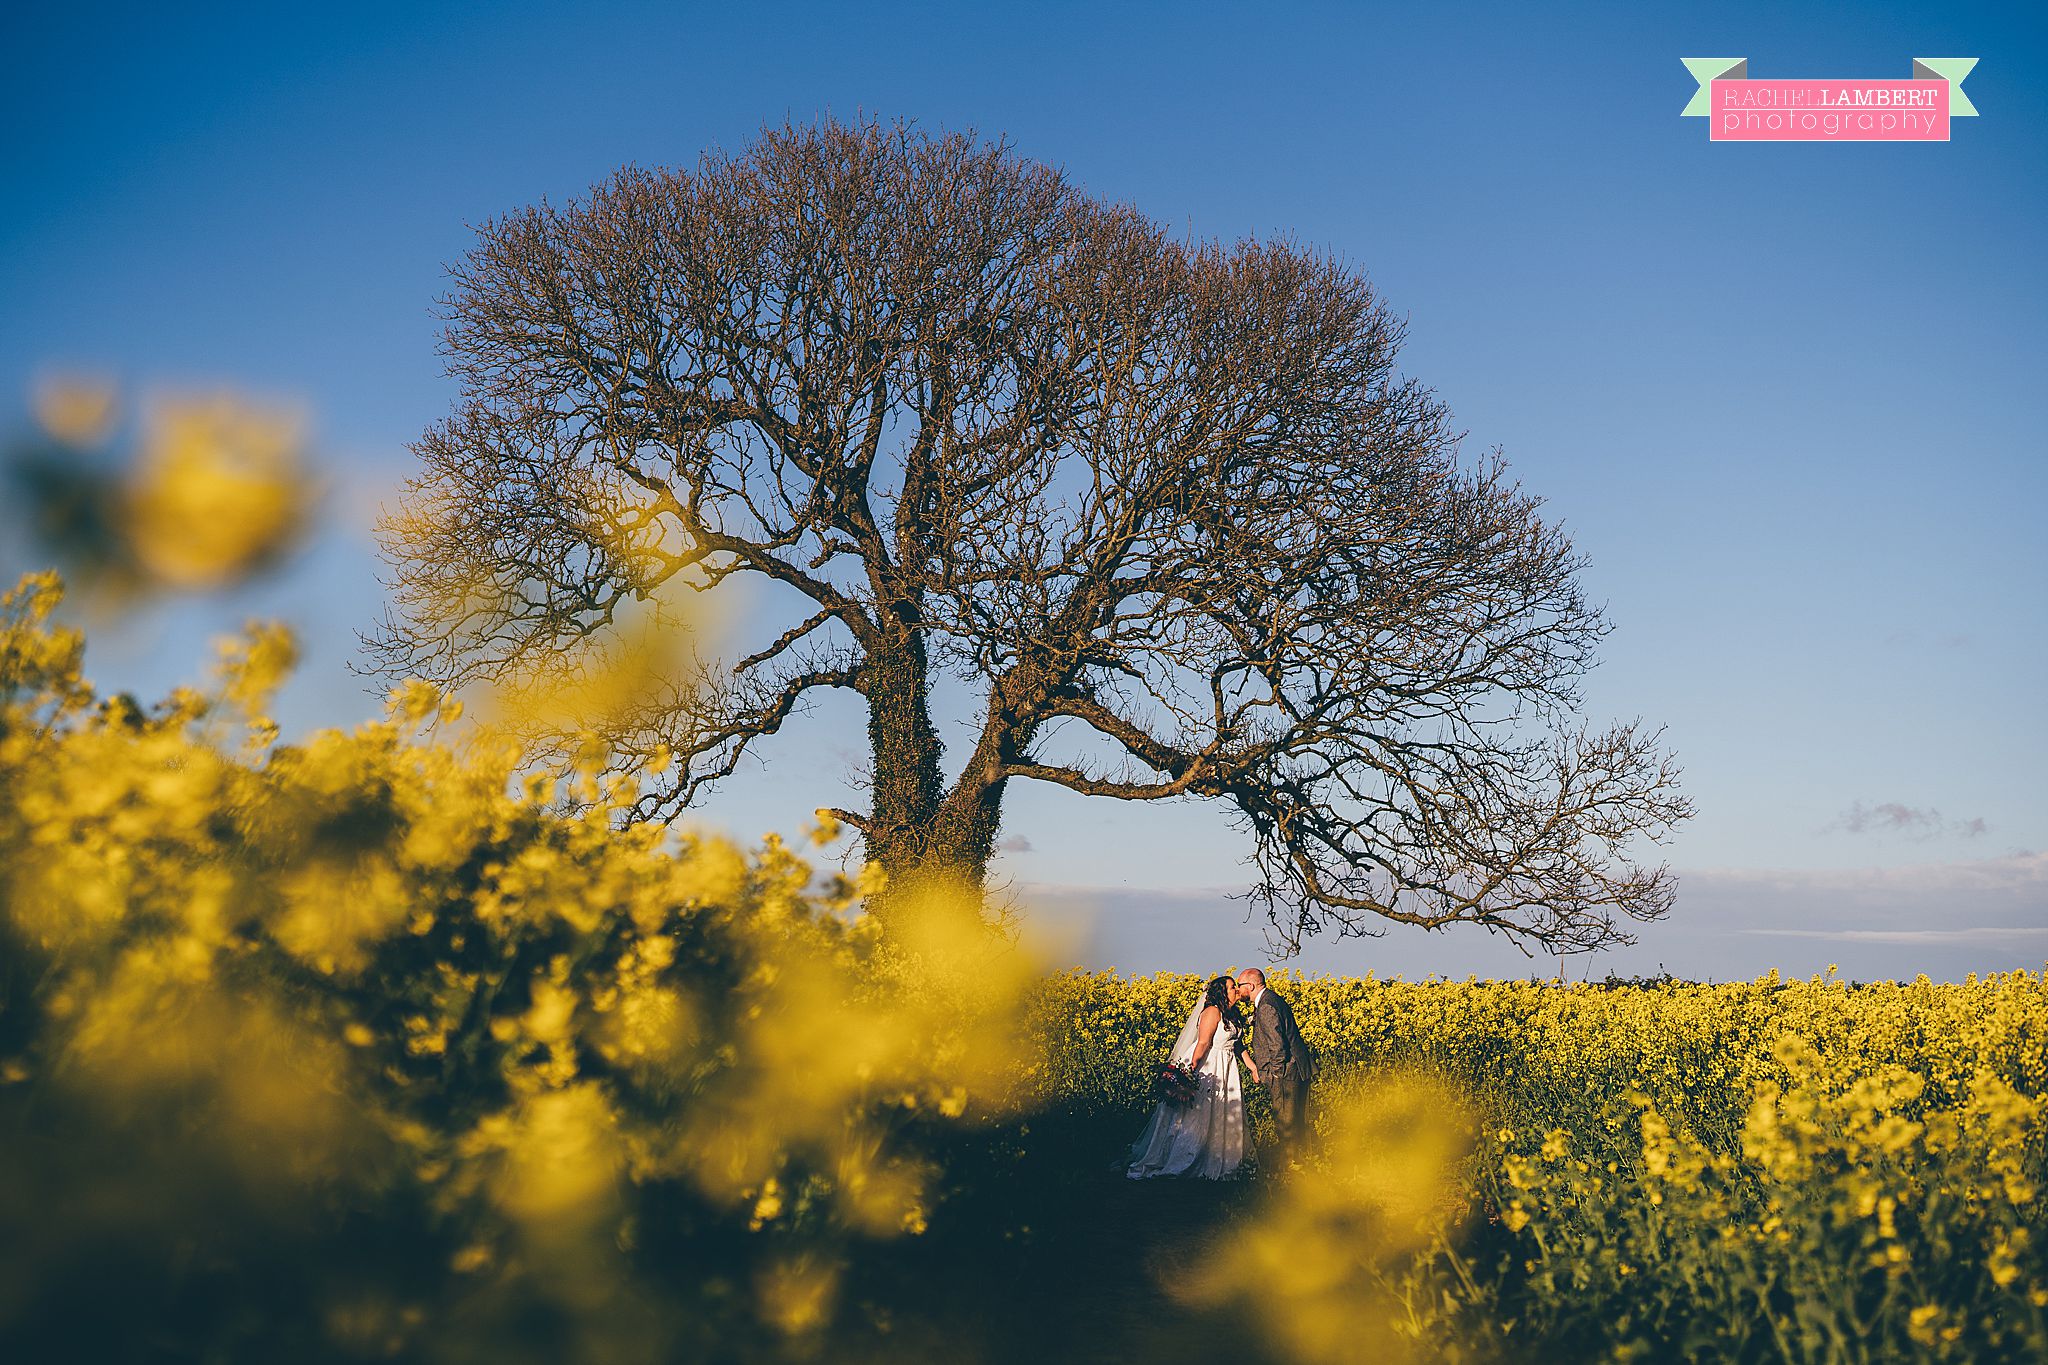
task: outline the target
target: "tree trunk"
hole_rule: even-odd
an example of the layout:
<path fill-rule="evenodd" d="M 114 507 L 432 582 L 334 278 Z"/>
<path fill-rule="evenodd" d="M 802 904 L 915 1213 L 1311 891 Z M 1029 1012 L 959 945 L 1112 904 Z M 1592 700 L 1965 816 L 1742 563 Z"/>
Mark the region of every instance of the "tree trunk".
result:
<path fill-rule="evenodd" d="M 977 896 L 982 891 L 988 862 L 992 857 L 1007 781 L 1001 774 L 1027 750 L 1037 725 L 1035 717 L 1050 693 L 1051 684 L 1039 670 L 1022 670 L 997 680 L 991 692 L 989 717 L 973 754 L 968 757 L 957 782 L 936 812 L 927 843 L 927 862 L 947 869 Z"/>
<path fill-rule="evenodd" d="M 999 828 L 1006 781 L 996 775 L 1027 746 L 1033 725 L 1020 720 L 1005 694 L 1014 688 L 999 687 L 990 723 L 951 791 L 945 790 L 941 770 L 941 745 L 930 717 L 927 656 L 922 636 L 913 628 L 889 632 L 869 646 L 863 674 L 872 749 L 872 804 L 865 851 L 886 873 L 887 886 L 866 908 L 886 920 L 892 901 L 936 879 L 950 895 L 966 894 L 978 903 Z"/>
<path fill-rule="evenodd" d="M 1004 782 L 974 783 L 972 773 L 964 775 L 958 787 L 938 812 L 929 841 L 927 859 L 932 865 L 947 868 L 977 894 L 982 888 L 1000 820 Z"/>
<path fill-rule="evenodd" d="M 933 829 L 942 802 L 941 745 L 930 717 L 928 660 L 923 638 L 913 625 L 886 629 L 868 645 L 862 671 L 862 690 L 868 702 L 872 789 L 866 855 L 886 872 L 891 887 L 868 908 L 881 912 L 893 891 L 900 891 L 926 859 Z"/>

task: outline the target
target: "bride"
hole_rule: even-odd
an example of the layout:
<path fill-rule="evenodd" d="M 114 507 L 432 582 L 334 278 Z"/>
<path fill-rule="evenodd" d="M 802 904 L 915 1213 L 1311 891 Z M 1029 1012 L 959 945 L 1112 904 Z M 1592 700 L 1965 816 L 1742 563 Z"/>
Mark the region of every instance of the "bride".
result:
<path fill-rule="evenodd" d="M 1172 1175 L 1217 1180 L 1234 1174 L 1245 1155 L 1244 1096 L 1236 1062 L 1242 1029 L 1236 1008 L 1241 991 L 1230 975 L 1212 978 L 1173 1046 L 1168 1061 L 1185 1064 L 1195 1073 L 1197 1084 L 1193 1100 L 1183 1108 L 1161 1101 L 1132 1148 L 1126 1175 L 1133 1180 Z"/>

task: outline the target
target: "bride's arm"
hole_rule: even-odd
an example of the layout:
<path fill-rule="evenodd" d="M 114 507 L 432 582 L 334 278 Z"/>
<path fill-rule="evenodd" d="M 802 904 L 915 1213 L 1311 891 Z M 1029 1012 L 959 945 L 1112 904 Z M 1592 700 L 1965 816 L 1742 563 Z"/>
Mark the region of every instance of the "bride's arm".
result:
<path fill-rule="evenodd" d="M 1199 1068 L 1208 1054 L 1221 1019 L 1221 1010 L 1212 1005 L 1204 1009 L 1199 1021 L 1196 1044 L 1190 1059 L 1190 1067 Z"/>

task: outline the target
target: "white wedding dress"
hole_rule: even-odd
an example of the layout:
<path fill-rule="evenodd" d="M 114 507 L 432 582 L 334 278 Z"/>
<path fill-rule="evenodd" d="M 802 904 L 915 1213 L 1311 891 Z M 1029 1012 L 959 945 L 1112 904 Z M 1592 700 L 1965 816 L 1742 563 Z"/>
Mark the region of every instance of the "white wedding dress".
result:
<path fill-rule="evenodd" d="M 1194 1100 L 1182 1109 L 1160 1102 L 1132 1148 L 1126 1174 L 1131 1180 L 1170 1176 L 1219 1180 L 1234 1175 L 1244 1159 L 1246 1142 L 1243 1088 L 1237 1061 L 1238 1030 L 1226 1018 L 1218 1024 L 1209 1051 L 1196 1072 L 1197 1085 Z M 1193 1056 L 1203 1004 L 1198 1003 L 1169 1054 L 1169 1061 L 1187 1064 Z"/>

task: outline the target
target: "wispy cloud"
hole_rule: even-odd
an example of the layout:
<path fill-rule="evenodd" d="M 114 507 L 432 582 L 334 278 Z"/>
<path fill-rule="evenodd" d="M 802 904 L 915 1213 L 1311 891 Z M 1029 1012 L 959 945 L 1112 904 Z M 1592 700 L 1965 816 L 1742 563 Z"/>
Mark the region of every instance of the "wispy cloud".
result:
<path fill-rule="evenodd" d="M 1564 964 L 1571 977 L 1669 972 L 1694 979 L 1750 979 L 1771 968 L 1806 976 L 1833 962 L 1851 979 L 1961 979 L 1967 973 L 2041 967 L 2048 954 L 2048 852 L 2019 852 L 2007 856 L 1884 867 L 1790 869 L 1706 868 L 1679 871 L 1677 906 L 1668 920 L 1636 926 L 1638 944 Z M 1265 937 L 1262 917 L 1248 913 L 1241 887 L 1167 888 L 1021 883 L 1017 887 L 1028 915 L 1078 930 L 1077 958 L 1089 966 L 1142 970 L 1215 971 L 1225 964 L 1260 959 Z M 1385 936 L 1367 940 L 1318 937 L 1289 965 L 1307 970 L 1357 974 L 1525 977 L 1557 968 L 1557 959 L 1540 956 L 1532 962 L 1500 939 L 1475 930 L 1428 934 L 1390 925 Z"/>
<path fill-rule="evenodd" d="M 1945 896 L 1995 894 L 2014 905 L 2040 906 L 2048 903 L 2048 852 L 2022 850 L 2003 857 L 1962 861 L 1942 861 L 1883 867 L 1789 869 L 1699 868 L 1681 871 L 1681 885 L 1696 891 L 1738 898 L 1810 895 L 1827 901 L 1856 896 L 1934 902 Z M 2048 924 L 2048 914 L 2020 921 Z"/>
<path fill-rule="evenodd" d="M 1976 640 L 1972 634 L 1960 632 L 1938 632 L 1926 633 L 1911 629 L 1890 631 L 1883 639 L 1883 645 L 1919 652 L 1934 649 L 1946 651 L 1957 651 L 1972 648 Z"/>
<path fill-rule="evenodd" d="M 1939 944 L 1981 941 L 1996 942 L 2048 937 L 2048 926 L 1972 926 L 1933 930 L 1897 930 L 1750 928 L 1739 930 L 1743 934 L 1858 942 L 1909 944 Z"/>
<path fill-rule="evenodd" d="M 1033 852 L 1034 846 L 1027 836 L 1017 834 L 1005 838 L 996 845 L 997 849 L 1004 852 L 1021 853 Z"/>
<path fill-rule="evenodd" d="M 1853 834 L 1874 833 L 1894 833 L 1917 839 L 1930 839 L 1943 836 L 1971 838 L 1983 835 L 1989 828 L 1983 817 L 1949 820 L 1938 809 L 1914 807 L 1897 802 L 1886 802 L 1870 805 L 1857 800 L 1827 828 Z"/>

